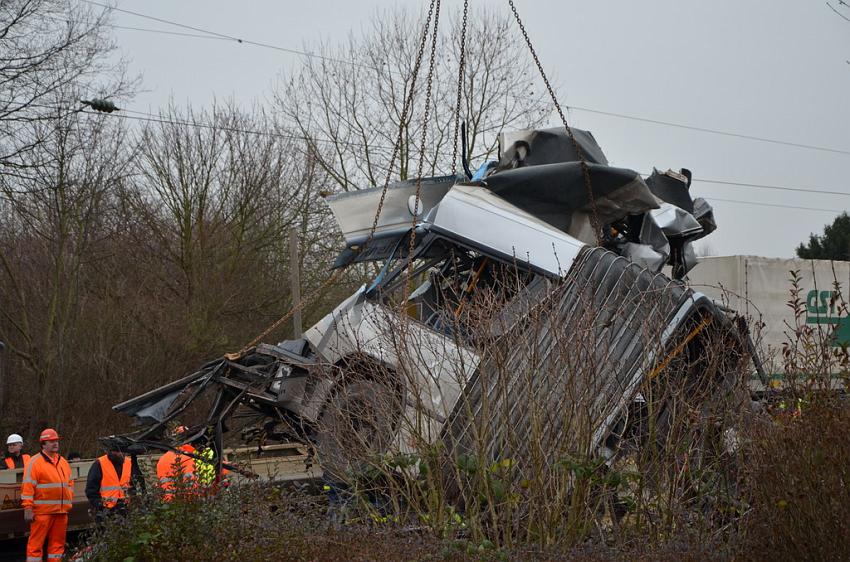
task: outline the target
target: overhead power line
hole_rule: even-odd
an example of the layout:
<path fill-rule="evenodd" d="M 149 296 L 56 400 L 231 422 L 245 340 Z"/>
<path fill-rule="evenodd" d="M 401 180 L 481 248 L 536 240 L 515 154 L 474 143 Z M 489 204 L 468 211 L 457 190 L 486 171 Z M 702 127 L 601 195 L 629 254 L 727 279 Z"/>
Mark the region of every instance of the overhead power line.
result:
<path fill-rule="evenodd" d="M 733 187 L 742 187 L 794 192 L 841 196 L 850 197 L 850 193 L 836 190 L 783 186 L 759 183 L 737 182 L 738 181 L 701 178 L 694 177 L 692 181 L 696 182 L 723 185 Z M 651 175 L 640 171 L 640 175 L 645 178 Z"/>
<path fill-rule="evenodd" d="M 349 142 L 345 141 L 281 133 L 270 131 L 260 131 L 235 127 L 217 125 L 166 118 L 143 112 L 130 110 L 123 110 L 129 113 L 133 113 L 138 115 L 116 114 L 102 114 L 86 110 L 80 110 L 81 113 L 93 115 L 102 115 L 145 122 L 192 127 L 214 130 L 247 134 L 291 140 L 303 140 L 309 142 L 332 144 L 336 144 L 359 147 L 384 148 L 388 147 L 357 142 Z"/>
<path fill-rule="evenodd" d="M 134 11 L 111 6 L 92 0 L 82 0 L 90 4 L 157 22 L 197 32 L 204 35 L 187 34 L 143 28 L 113 25 L 114 28 L 183 36 L 191 38 L 204 38 L 226 40 L 308 57 L 337 62 L 384 72 L 391 71 L 350 60 L 338 58 L 238 37 Z M 767 137 L 703 127 L 603 110 L 573 105 L 564 105 L 567 109 L 635 121 L 736 138 L 778 145 L 845 155 L 850 155 L 850 150 L 832 147 L 793 142 Z"/>
<path fill-rule="evenodd" d="M 231 127 L 193 121 L 187 121 L 130 109 L 122 108 L 120 113 L 102 113 L 79 108 L 57 105 L 49 105 L 38 103 L 21 103 L 17 109 L 24 109 L 29 107 L 58 110 L 98 116 L 106 116 L 137 121 L 199 128 L 204 129 L 232 132 L 291 140 L 300 140 L 317 143 L 334 144 L 357 147 L 363 147 L 391 149 L 392 147 L 368 143 L 337 140 L 319 137 L 315 137 L 270 131 L 261 131 L 236 127 Z M 0 100 L 0 103 L 18 103 L 10 100 Z M 128 115 L 129 112 L 136 115 Z"/>
<path fill-rule="evenodd" d="M 730 199 L 711 197 L 706 197 L 705 199 L 712 201 L 750 205 L 762 207 L 770 207 L 788 209 L 825 212 L 837 214 L 844 212 L 844 210 L 840 210 L 821 208 L 799 206 L 778 204 L 759 202 Z"/>
<path fill-rule="evenodd" d="M 154 29 L 119 25 L 115 24 L 103 24 L 114 29 L 136 31 L 183 37 L 212 40 L 226 41 L 230 41 L 230 39 L 207 34 L 191 33 Z"/>
<path fill-rule="evenodd" d="M 693 181 L 698 182 L 716 184 L 737 187 L 745 187 L 774 190 L 794 192 L 812 193 L 850 197 L 850 193 L 847 192 L 821 189 L 814 189 L 753 183 L 740 182 L 736 182 L 725 180 L 698 178 L 693 178 Z"/>
<path fill-rule="evenodd" d="M 568 109 L 642 122 L 678 128 L 719 135 L 799 148 L 848 155 L 850 155 L 850 150 L 792 142 L 777 139 L 701 127 L 625 114 L 599 110 L 583 107 L 567 105 Z"/>
<path fill-rule="evenodd" d="M 331 139 L 318 137 L 314 138 L 298 135 L 287 134 L 270 131 L 260 131 L 235 127 L 229 127 L 162 117 L 151 113 L 127 109 L 120 110 L 125 114 L 109 113 L 101 113 L 84 109 L 40 104 L 26 104 L 36 107 L 51 109 L 61 109 L 96 116 L 106 116 L 145 122 L 220 130 L 224 131 L 279 138 L 286 140 L 302 140 L 319 143 L 342 144 L 350 146 L 366 146 L 365 143 L 344 142 Z M 850 193 L 836 191 L 764 184 L 711 179 L 693 178 L 694 182 L 710 183 L 734 187 L 744 187 L 829 195 L 850 196 Z M 840 214 L 841 210 L 740 200 L 706 196 L 705 199 L 712 201 L 780 208 L 833 213 Z M 369 144 L 373 148 L 391 148 Z M 0 100 L 3 103 L 9 103 L 9 100 Z M 650 174 L 641 173 L 642 177 Z M 127 115 L 131 113 L 136 115 Z"/>
<path fill-rule="evenodd" d="M 230 35 L 153 16 L 130 10 L 115 7 L 92 0 L 81 0 L 89 4 L 101 7 L 106 9 L 129 14 L 141 18 L 166 24 L 216 37 L 220 39 L 232 41 L 241 44 L 246 44 L 293 54 L 295 54 L 329 61 L 338 62 L 369 68 L 373 67 L 352 61 L 308 52 L 300 50 L 242 38 Z M 138 32 L 144 29 L 137 28 Z M 155 30 L 150 30 L 153 32 L 159 32 Z"/>

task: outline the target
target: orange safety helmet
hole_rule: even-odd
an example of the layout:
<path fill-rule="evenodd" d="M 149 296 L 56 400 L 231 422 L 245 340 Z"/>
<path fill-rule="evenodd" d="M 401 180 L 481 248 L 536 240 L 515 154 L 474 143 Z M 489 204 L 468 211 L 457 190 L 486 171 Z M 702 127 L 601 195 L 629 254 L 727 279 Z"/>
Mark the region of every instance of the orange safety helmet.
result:
<path fill-rule="evenodd" d="M 42 431 L 39 440 L 40 442 L 51 441 L 61 439 L 56 430 L 51 428 L 47 428 Z"/>

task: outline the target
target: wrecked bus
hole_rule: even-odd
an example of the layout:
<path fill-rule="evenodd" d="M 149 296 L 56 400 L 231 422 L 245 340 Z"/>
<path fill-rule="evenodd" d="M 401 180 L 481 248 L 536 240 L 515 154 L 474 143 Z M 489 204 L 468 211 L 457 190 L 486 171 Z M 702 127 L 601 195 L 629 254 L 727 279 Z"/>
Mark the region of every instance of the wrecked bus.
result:
<path fill-rule="evenodd" d="M 166 434 L 167 424 L 199 410 L 183 440 L 206 440 L 217 448 L 236 415 L 254 414 L 255 424 L 242 430 L 243 437 L 263 442 L 299 440 L 313 444 L 327 476 L 341 476 L 374 454 L 415 452 L 436 445 L 451 458 L 472 452 L 485 460 L 514 459 L 531 471 L 553 466 L 567 453 L 614 460 L 627 436 L 639 435 L 651 416 L 653 426 L 662 426 L 672 406 L 647 407 L 650 394 L 694 397 L 689 407 L 722 410 L 718 396 L 727 396 L 751 355 L 744 324 L 705 296 L 660 273 L 668 263 L 679 279 L 696 263 L 692 243 L 715 229 L 712 207 L 690 194 L 690 171 L 655 172 L 646 180 L 633 170 L 611 167 L 589 131 L 551 129 L 502 134 L 499 159 L 481 166 L 473 176 L 427 178 L 326 198 L 346 241 L 333 267 L 375 262 L 381 271 L 296 340 L 259 344 L 237 359 L 217 358 L 190 375 L 113 407 L 141 422 L 143 429 L 119 438 L 132 447 L 176 447 Z M 384 205 L 373 227 L 380 199 Z"/>

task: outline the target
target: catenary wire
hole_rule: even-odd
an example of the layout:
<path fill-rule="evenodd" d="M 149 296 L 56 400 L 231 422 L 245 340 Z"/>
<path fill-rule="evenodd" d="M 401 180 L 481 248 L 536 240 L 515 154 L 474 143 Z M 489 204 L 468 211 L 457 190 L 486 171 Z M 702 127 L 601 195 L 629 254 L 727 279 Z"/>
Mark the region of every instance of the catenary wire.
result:
<path fill-rule="evenodd" d="M 335 62 L 339 62 L 367 68 L 375 68 L 357 62 L 304 51 L 262 42 L 245 39 L 227 34 L 222 33 L 161 18 L 129 10 L 111 6 L 92 0 L 82 0 L 83 2 L 101 7 L 105 9 L 125 13 L 146 19 L 217 37 L 221 39 L 279 51 L 294 54 Z"/>
<path fill-rule="evenodd" d="M 770 207 L 787 209 L 811 211 L 826 212 L 836 214 L 840 214 L 845 211 L 842 210 L 819 208 L 768 203 L 721 198 L 711 197 L 705 197 L 706 200 L 712 201 L 738 204 L 753 205 L 763 207 Z"/>
<path fill-rule="evenodd" d="M 573 105 L 565 104 L 566 109 L 653 124 L 742 139 L 778 145 L 837 154 L 850 155 L 850 150 L 824 146 L 793 142 L 761 136 L 722 130 L 627 114 Z M 387 71 L 370 65 L 359 63 L 355 61 L 333 57 L 242 38 L 142 13 L 112 6 L 91 0 L 81 0 L 87 3 L 107 9 L 125 13 L 135 16 L 197 32 L 205 35 L 181 34 L 189 38 L 215 38 L 259 47 L 272 49 L 302 56 L 347 64 L 373 70 Z M 113 25 L 115 28 L 125 27 L 132 30 L 156 33 L 178 34 L 173 32 Z"/>
<path fill-rule="evenodd" d="M 598 110 L 590 108 L 571 105 L 567 105 L 567 109 L 614 117 L 624 119 L 672 127 L 725 136 L 761 142 L 819 151 L 848 155 L 850 155 L 850 150 L 785 141 L 766 137 L 751 135 L 689 125 L 678 123 L 613 112 Z"/>
<path fill-rule="evenodd" d="M 331 139 L 319 138 L 310 138 L 303 136 L 230 127 L 222 127 L 201 123 L 160 118 L 154 114 L 122 108 L 122 112 L 134 113 L 138 115 L 128 115 L 100 113 L 89 110 L 39 104 L 26 104 L 36 107 L 52 109 L 63 109 L 96 116 L 106 116 L 140 121 L 210 129 L 216 129 L 240 133 L 281 138 L 287 140 L 308 140 L 312 142 L 333 143 L 339 142 Z M 732 187 L 742 187 L 816 194 L 844 196 L 850 196 L 850 193 L 831 190 L 742 182 L 727 180 L 700 178 L 694 177 L 693 182 L 716 184 Z M 829 209 L 773 204 L 707 197 L 705 199 L 755 205 L 775 206 L 805 210 L 832 212 L 838 213 L 839 211 Z M 365 143 L 348 143 L 340 141 L 340 144 L 345 144 L 351 146 L 365 146 Z M 650 174 L 641 173 L 642 177 Z M 1 103 L 9 100 L 0 100 Z"/>

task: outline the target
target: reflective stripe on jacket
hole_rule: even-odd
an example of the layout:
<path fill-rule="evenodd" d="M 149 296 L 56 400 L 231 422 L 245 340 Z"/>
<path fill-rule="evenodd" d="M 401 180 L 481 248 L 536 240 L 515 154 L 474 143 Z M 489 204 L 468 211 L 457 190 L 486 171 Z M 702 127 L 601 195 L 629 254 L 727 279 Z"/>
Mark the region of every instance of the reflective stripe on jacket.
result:
<path fill-rule="evenodd" d="M 32 457 L 25 467 L 21 490 L 22 507 L 26 509 L 32 509 L 35 515 L 66 513 L 71 510 L 74 493 L 70 466 L 64 458 L 57 454 L 51 458 L 43 452 Z"/>
<path fill-rule="evenodd" d="M 166 493 L 163 499 L 168 500 L 172 499 L 173 494 L 167 493 L 174 490 L 176 481 L 181 480 L 193 489 L 196 485 L 195 470 L 195 462 L 193 458 L 170 451 L 168 451 L 161 457 L 157 463 L 157 473 L 158 483 L 161 489 Z M 180 447 L 181 451 L 195 454 L 195 448 L 190 445 L 184 445 Z"/>
<path fill-rule="evenodd" d="M 5 457 L 5 463 L 7 468 L 11 470 L 17 468 L 24 468 L 31 458 L 31 456 L 27 454 L 23 454 L 17 458 L 22 458 L 22 463 L 20 467 L 16 467 L 16 458 L 9 456 Z"/>
<path fill-rule="evenodd" d="M 100 494 L 103 506 L 110 509 L 115 507 L 118 501 L 126 498 L 130 487 L 131 475 L 131 458 L 125 457 L 120 478 L 117 473 L 115 467 L 106 454 L 97 459 L 99 462 L 102 476 L 100 486 Z"/>

